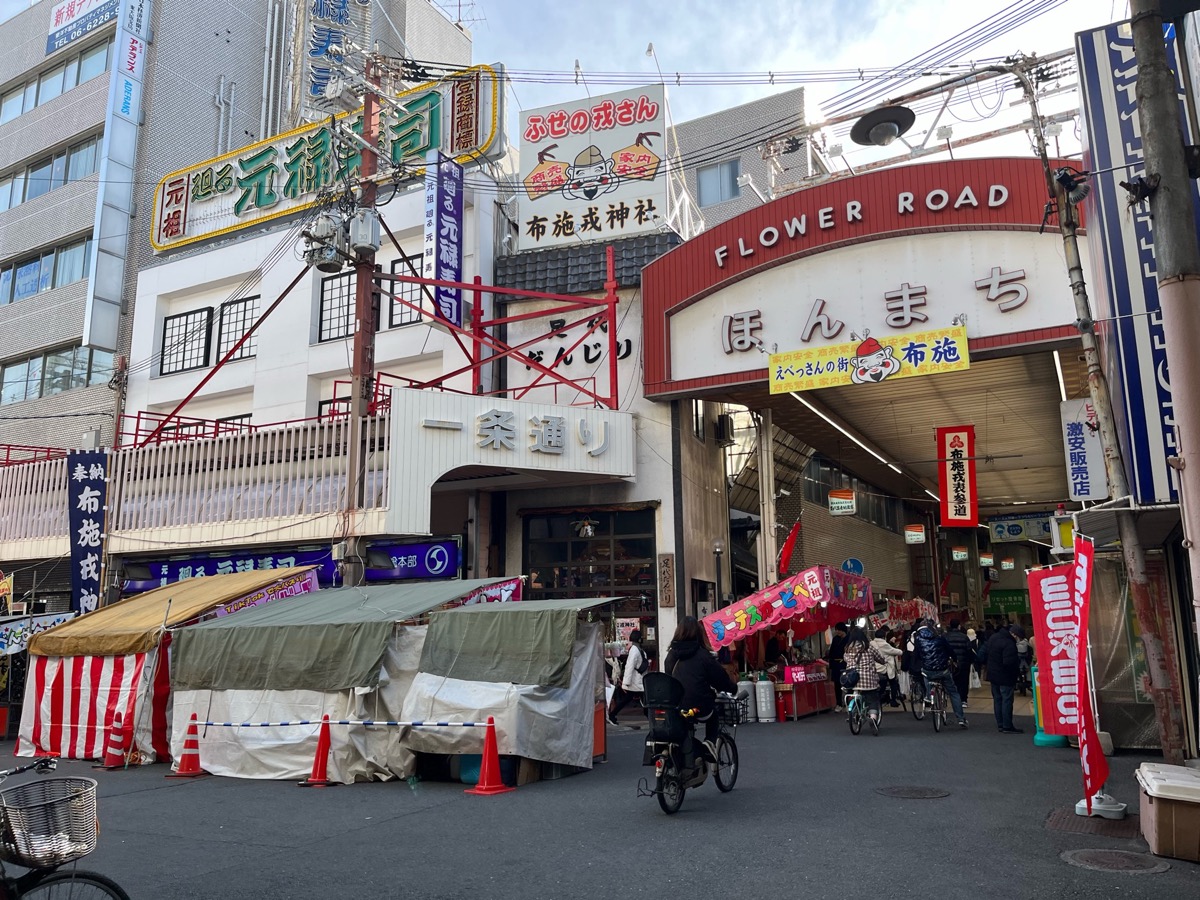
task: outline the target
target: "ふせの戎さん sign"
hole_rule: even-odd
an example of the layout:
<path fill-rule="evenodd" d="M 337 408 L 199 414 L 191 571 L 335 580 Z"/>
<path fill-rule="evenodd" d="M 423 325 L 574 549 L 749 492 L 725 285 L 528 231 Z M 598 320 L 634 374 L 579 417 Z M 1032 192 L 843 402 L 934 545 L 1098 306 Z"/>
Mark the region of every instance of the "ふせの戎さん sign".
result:
<path fill-rule="evenodd" d="M 150 240 L 158 252 L 222 235 L 313 207 L 321 190 L 358 180 L 362 149 L 335 135 L 327 118 L 169 174 L 157 184 Z M 423 176 L 426 154 L 437 149 L 463 164 L 496 158 L 504 150 L 499 125 L 502 112 L 501 69 L 490 66 L 477 66 L 440 81 L 427 83 L 396 95 L 396 107 L 384 103 L 380 116 L 381 174 L 387 175 L 389 164 L 404 165 L 404 177 L 410 181 Z M 342 126 L 362 134 L 362 109 L 334 117 Z M 474 103 L 474 117 L 455 106 L 464 96 Z M 471 92 L 456 91 L 456 80 L 465 80 L 473 87 Z M 464 134 L 471 136 L 472 146 L 464 146 Z"/>

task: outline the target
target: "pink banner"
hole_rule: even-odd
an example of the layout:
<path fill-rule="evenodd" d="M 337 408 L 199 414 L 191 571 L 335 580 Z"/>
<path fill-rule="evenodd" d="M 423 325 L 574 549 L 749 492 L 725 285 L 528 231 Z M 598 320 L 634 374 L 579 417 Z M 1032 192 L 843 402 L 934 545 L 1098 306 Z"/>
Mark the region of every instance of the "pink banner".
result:
<path fill-rule="evenodd" d="M 523 577 L 518 576 L 511 579 L 481 588 L 466 596 L 459 605 L 472 605 L 480 603 L 503 602 L 512 602 L 522 600 Z"/>
<path fill-rule="evenodd" d="M 1079 698 L 1083 667 L 1080 661 L 1080 620 L 1079 599 L 1073 587 L 1074 567 L 1071 563 L 1029 571 L 1027 575 L 1035 633 L 1038 640 L 1038 702 L 1042 717 L 1043 730 L 1048 734 L 1073 736 L 1079 734 Z"/>
<path fill-rule="evenodd" d="M 1078 610 L 1079 633 L 1077 642 L 1078 670 L 1079 746 L 1087 811 L 1090 816 L 1092 797 L 1101 791 L 1109 775 L 1109 767 L 1099 742 L 1087 670 L 1088 664 L 1088 619 L 1093 572 L 1094 550 L 1092 540 L 1076 534 L 1074 544 L 1073 581 L 1072 586 Z"/>
<path fill-rule="evenodd" d="M 218 618 L 245 609 L 267 604 L 275 600 L 298 595 L 318 590 L 319 586 L 315 570 L 310 570 L 281 580 L 265 588 L 217 607 L 212 612 Z"/>
<path fill-rule="evenodd" d="M 780 582 L 704 617 L 703 624 L 714 649 L 731 644 L 759 631 L 774 628 L 784 621 L 800 636 L 822 631 L 836 620 L 855 614 L 868 615 L 873 609 L 873 598 L 869 579 L 822 566 L 816 566 L 802 571 Z"/>

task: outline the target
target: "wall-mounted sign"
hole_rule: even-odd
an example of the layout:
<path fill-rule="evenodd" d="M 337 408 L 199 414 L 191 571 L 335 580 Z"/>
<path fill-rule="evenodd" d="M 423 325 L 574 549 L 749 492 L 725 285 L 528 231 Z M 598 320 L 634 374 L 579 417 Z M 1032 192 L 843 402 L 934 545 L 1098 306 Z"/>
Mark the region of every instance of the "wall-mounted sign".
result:
<path fill-rule="evenodd" d="M 1009 614 L 1019 615 L 1028 614 L 1030 610 L 1029 591 L 1024 589 L 1012 590 L 1002 590 L 994 589 L 988 592 L 984 614 L 994 616 L 1000 616 L 1007 618 Z"/>
<path fill-rule="evenodd" d="M 968 548 L 964 546 L 954 546 L 952 549 L 952 560 L 957 561 L 965 561 L 969 559 L 969 555 Z"/>
<path fill-rule="evenodd" d="M 840 567 L 842 571 L 853 575 L 860 576 L 865 575 L 865 566 L 862 560 L 854 557 L 848 557 L 842 562 Z"/>
<path fill-rule="evenodd" d="M 155 560 L 130 560 L 124 565 L 128 576 L 121 586 L 124 593 L 135 593 L 153 589 L 180 581 L 209 575 L 258 570 L 315 566 L 319 583 L 323 586 L 335 585 L 337 581 L 337 564 L 333 561 L 330 546 L 300 550 L 285 548 L 261 549 L 256 552 L 237 550 L 225 553 L 200 554 L 182 558 Z"/>
<path fill-rule="evenodd" d="M 331 49 L 342 47 L 339 57 L 344 57 L 353 45 L 371 47 L 372 5 L 369 0 L 312 0 L 298 6 L 304 8 L 302 23 L 297 26 L 303 36 L 293 42 L 294 52 L 300 58 L 293 63 L 295 69 L 303 72 L 303 89 L 302 116 L 307 119 L 315 119 L 328 116 L 328 106 L 322 102 L 327 87 L 341 73 L 330 53 Z"/>
<path fill-rule="evenodd" d="M 107 486 L 107 452 L 101 451 L 73 451 L 67 455 L 68 486 L 67 494 L 71 575 L 71 607 L 74 612 L 87 613 L 98 608 L 101 589 L 101 567 L 104 556 Z"/>
<path fill-rule="evenodd" d="M 1081 398 L 1062 402 L 1060 406 L 1070 498 L 1076 500 L 1101 501 L 1109 496 L 1104 456 L 1096 410 L 1090 399 Z"/>
<path fill-rule="evenodd" d="M 431 151 L 426 159 L 425 190 L 426 202 L 422 267 L 423 277 L 445 281 L 461 282 L 464 235 L 463 210 L 463 167 L 438 151 Z M 436 315 L 460 328 L 464 323 L 461 289 L 442 286 L 433 287 Z"/>
<path fill-rule="evenodd" d="M 1051 512 L 1033 512 L 1017 515 L 995 516 L 988 519 L 988 526 L 992 542 L 1015 542 L 1031 540 L 1048 542 L 1052 539 Z"/>
<path fill-rule="evenodd" d="M 904 531 L 905 543 L 910 545 L 923 544 L 926 542 L 926 530 L 924 525 L 920 524 L 913 525 L 904 525 Z"/>
<path fill-rule="evenodd" d="M 62 0 L 51 7 L 46 53 L 48 55 L 89 34 L 117 17 L 120 0 Z"/>
<path fill-rule="evenodd" d="M 868 384 L 970 368 L 966 326 L 955 326 L 950 328 L 897 335 L 886 335 L 879 339 L 870 336 L 859 342 L 827 345 L 771 354 L 769 358 L 770 393 L 776 394 L 852 384 Z M 726 327 L 734 331 L 743 330 L 749 325 L 727 322 Z"/>
<path fill-rule="evenodd" d="M 994 565 L 994 555 L 990 552 L 980 552 L 979 557 L 979 563 L 981 567 L 990 567 Z"/>
<path fill-rule="evenodd" d="M 939 478 L 940 511 L 941 523 L 944 527 L 975 527 L 978 523 L 978 500 L 974 443 L 974 427 L 970 425 L 937 428 L 936 437 Z"/>
<path fill-rule="evenodd" d="M 665 87 L 660 84 L 523 112 L 520 123 L 522 137 L 520 159 L 521 180 L 519 250 L 536 249 L 593 240 L 620 238 L 657 229 L 667 215 L 667 174 L 661 156 L 667 133 Z"/>
<path fill-rule="evenodd" d="M 320 190 L 358 179 L 361 151 L 335 140 L 327 118 L 168 174 L 159 182 L 151 224 L 151 243 L 157 252 L 187 245 L 309 209 L 317 203 Z M 505 152 L 499 126 L 504 95 L 498 86 L 504 77 L 499 66 L 476 66 L 452 77 L 416 87 L 395 96 L 403 112 L 384 104 L 380 118 L 380 146 L 385 157 L 398 166 L 404 164 L 404 181 L 425 176 L 425 156 L 437 149 L 464 165 L 497 158 Z M 463 78 L 482 88 L 475 96 L 476 143 L 470 148 L 454 149 L 456 135 L 468 117 L 453 108 L 455 81 Z M 334 117 L 355 132 L 362 134 L 361 109 Z"/>
<path fill-rule="evenodd" d="M 368 563 L 364 576 L 367 581 L 389 581 L 410 579 L 427 580 L 458 578 L 461 566 L 461 549 L 457 538 L 439 541 L 412 543 L 374 544 L 368 549 Z"/>
<path fill-rule="evenodd" d="M 836 489 L 828 491 L 828 507 L 831 516 L 851 516 L 856 514 L 857 510 L 855 491 L 848 489 Z"/>
<path fill-rule="evenodd" d="M 660 607 L 675 607 L 676 601 L 674 553 L 659 553 L 658 558 L 658 599 Z"/>
<path fill-rule="evenodd" d="M 1001 558 L 1001 570 L 1015 570 L 1015 559 L 1010 557 Z"/>

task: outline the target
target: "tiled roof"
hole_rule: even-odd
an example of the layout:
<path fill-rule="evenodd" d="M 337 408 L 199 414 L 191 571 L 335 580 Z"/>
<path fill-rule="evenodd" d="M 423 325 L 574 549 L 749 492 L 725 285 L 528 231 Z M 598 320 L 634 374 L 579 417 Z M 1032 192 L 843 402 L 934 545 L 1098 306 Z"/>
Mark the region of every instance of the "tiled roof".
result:
<path fill-rule="evenodd" d="M 583 294 L 603 291 L 606 277 L 606 247 L 614 247 L 616 276 L 619 288 L 640 286 L 642 268 L 680 243 L 681 239 L 673 232 L 654 232 L 611 242 L 597 242 L 521 253 L 497 258 L 495 262 L 495 282 L 497 286 L 562 294 Z"/>

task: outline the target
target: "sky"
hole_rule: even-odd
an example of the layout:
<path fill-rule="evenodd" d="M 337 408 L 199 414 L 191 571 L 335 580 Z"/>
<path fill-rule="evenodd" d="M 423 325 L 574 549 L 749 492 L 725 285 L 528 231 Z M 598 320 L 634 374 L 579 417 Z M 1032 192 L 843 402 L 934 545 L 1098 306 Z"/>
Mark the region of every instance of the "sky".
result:
<path fill-rule="evenodd" d="M 617 91 L 619 86 L 602 83 L 601 72 L 643 73 L 646 82 L 666 81 L 672 120 L 683 121 L 788 89 L 797 85 L 731 84 L 733 77 L 714 74 L 746 75 L 895 65 L 909 60 L 1001 10 L 1039 3 L 1053 8 L 1027 24 L 972 51 L 960 62 L 1021 52 L 1044 54 L 1071 47 L 1074 32 L 1127 17 L 1127 0 L 753 0 L 635 0 L 609 0 L 591 6 L 547 0 L 436 0 L 437 5 L 471 31 L 475 62 L 502 62 L 511 70 L 543 70 L 573 74 L 578 59 L 581 74 L 580 83 L 549 84 L 520 81 L 511 85 L 507 99 L 513 136 L 520 110 Z M 975 103 L 957 111 L 962 120 L 983 119 L 1000 102 L 999 115 L 980 124 L 949 119 L 957 137 L 989 128 L 1024 114 L 1023 106 L 1014 114 L 1007 105 L 1018 97 L 1012 90 L 1004 98 L 980 92 Z M 805 85 L 808 121 L 822 120 L 820 102 L 854 86 L 854 82 L 821 81 Z M 29 5 L 28 0 L 0 0 L 0 22 Z M 845 140 L 847 160 L 865 160 L 877 151 L 855 147 Z M 687 85 L 687 75 L 707 73 L 715 84 Z M 1074 106 L 1074 97 L 1058 98 L 1058 109 Z M 654 45 L 655 56 L 646 55 L 649 43 Z M 42 0 L 48 11 L 54 0 Z M 913 89 L 906 84 L 895 93 Z"/>

